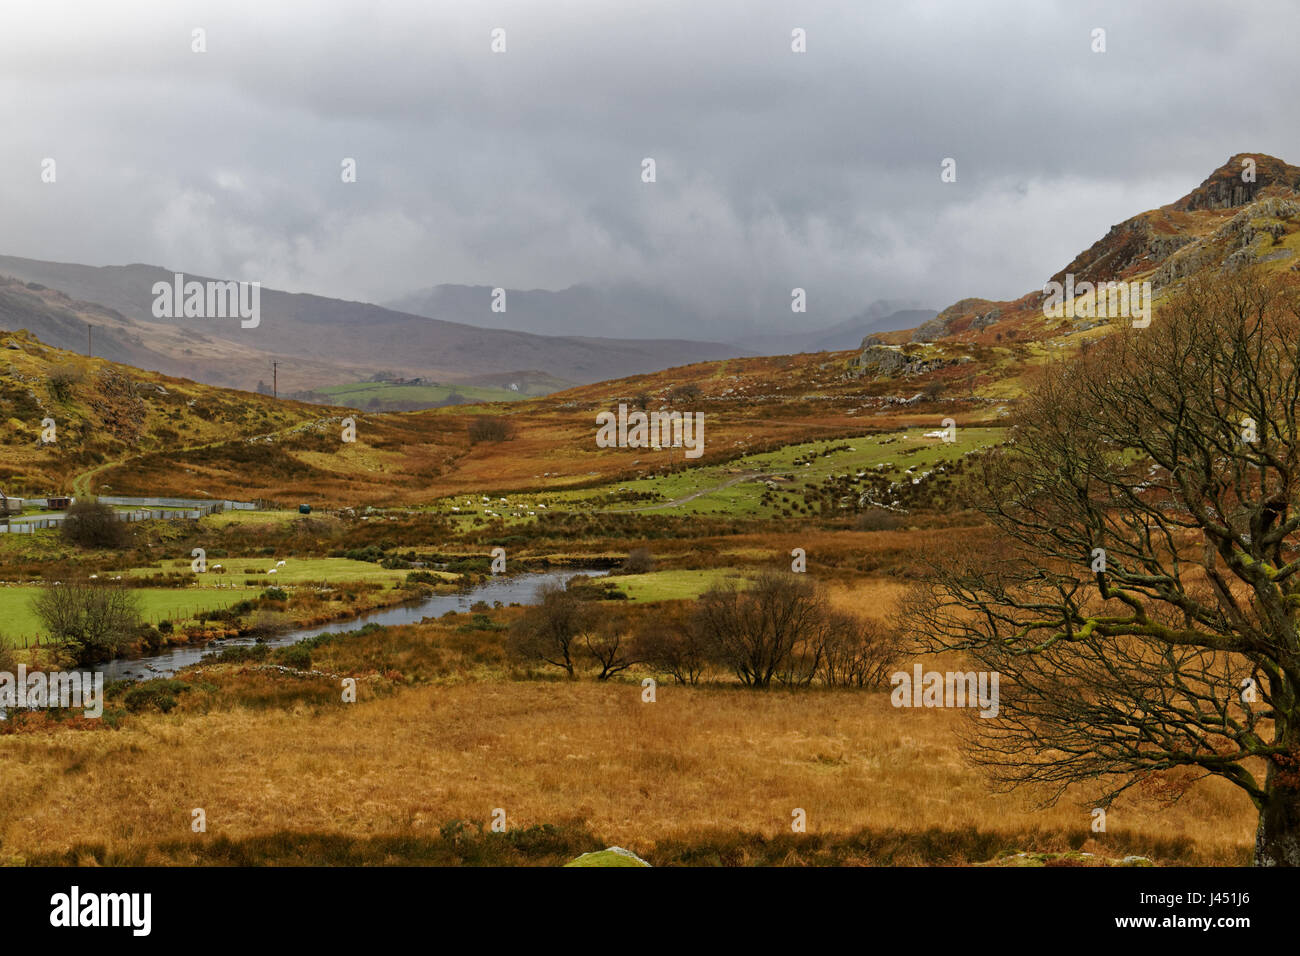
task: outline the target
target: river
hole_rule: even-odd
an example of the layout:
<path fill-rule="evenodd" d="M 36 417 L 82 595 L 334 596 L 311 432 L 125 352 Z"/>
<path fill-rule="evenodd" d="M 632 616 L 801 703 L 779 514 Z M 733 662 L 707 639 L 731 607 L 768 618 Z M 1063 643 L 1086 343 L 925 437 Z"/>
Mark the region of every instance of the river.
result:
<path fill-rule="evenodd" d="M 262 642 L 272 647 L 286 646 L 319 634 L 351 631 L 370 623 L 387 626 L 414 623 L 428 617 L 438 617 L 450 611 L 468 612 L 472 604 L 482 601 L 490 605 L 494 602 L 528 604 L 534 603 L 540 589 L 547 584 L 562 583 L 576 575 L 603 576 L 609 572 L 605 569 L 574 568 L 493 578 L 465 590 L 447 594 L 435 594 L 418 601 L 366 613 L 355 617 L 293 630 L 265 637 Z M 178 646 L 156 654 L 139 657 L 117 659 L 93 668 L 103 673 L 106 683 L 118 680 L 141 680 L 173 676 L 179 669 L 198 663 L 204 655 L 226 647 L 257 644 L 254 637 L 218 639 L 203 645 Z"/>

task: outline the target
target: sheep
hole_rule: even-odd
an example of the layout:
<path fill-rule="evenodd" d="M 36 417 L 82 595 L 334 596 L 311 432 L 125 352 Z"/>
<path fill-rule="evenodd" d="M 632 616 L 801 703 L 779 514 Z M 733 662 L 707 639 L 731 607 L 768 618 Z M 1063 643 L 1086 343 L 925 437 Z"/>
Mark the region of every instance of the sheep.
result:
<path fill-rule="evenodd" d="M 286 565 L 286 561 L 285 560 L 281 560 L 276 563 L 276 568 L 282 567 Z"/>

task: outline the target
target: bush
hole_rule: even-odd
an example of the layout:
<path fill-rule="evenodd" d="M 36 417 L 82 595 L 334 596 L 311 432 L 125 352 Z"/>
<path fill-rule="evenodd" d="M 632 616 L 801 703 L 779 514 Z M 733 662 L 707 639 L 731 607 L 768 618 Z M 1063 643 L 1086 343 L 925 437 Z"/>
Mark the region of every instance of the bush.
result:
<path fill-rule="evenodd" d="M 264 600 L 280 602 L 287 601 L 288 595 L 284 589 L 277 587 L 268 587 L 261 596 Z"/>
<path fill-rule="evenodd" d="M 828 686 L 865 687 L 878 687 L 882 685 L 899 654 L 899 643 L 881 623 L 841 613 L 833 614 L 817 676 Z"/>
<path fill-rule="evenodd" d="M 205 654 L 201 660 L 210 663 L 247 663 L 264 661 L 270 653 L 270 648 L 264 644 L 253 644 L 228 647 L 214 653 Z"/>
<path fill-rule="evenodd" d="M 631 550 L 620 569 L 627 574 L 643 574 L 651 572 L 654 567 L 654 561 L 649 549 L 643 547 Z"/>
<path fill-rule="evenodd" d="M 679 606 L 664 608 L 643 620 L 635 635 L 632 655 L 658 670 L 670 674 L 679 684 L 696 685 L 708 664 L 709 648 L 700 630 L 693 626 Z"/>
<path fill-rule="evenodd" d="M 76 501 L 68 509 L 66 518 L 62 525 L 61 534 L 65 540 L 79 547 L 113 549 L 123 549 L 128 536 L 125 523 L 118 520 L 115 511 L 107 505 L 91 501 Z"/>
<path fill-rule="evenodd" d="M 277 649 L 274 653 L 274 659 L 279 663 L 285 666 L 300 670 L 310 670 L 312 666 L 312 657 L 309 649 L 298 643 Z"/>
<path fill-rule="evenodd" d="M 510 436 L 509 424 L 504 418 L 496 416 L 477 416 L 470 421 L 468 428 L 468 433 L 471 444 L 476 444 L 482 442 L 501 442 L 507 440 Z"/>
<path fill-rule="evenodd" d="M 903 516 L 881 508 L 875 508 L 862 512 L 858 517 L 855 524 L 856 530 L 868 531 L 893 530 L 903 526 L 904 522 Z"/>
<path fill-rule="evenodd" d="M 65 402 L 72 398 L 75 386 L 84 382 L 84 374 L 80 368 L 74 365 L 65 363 L 52 367 L 48 373 L 47 382 L 51 397 L 58 402 Z"/>
<path fill-rule="evenodd" d="M 676 402 L 693 402 L 699 398 L 701 394 L 701 389 L 697 384 L 691 383 L 686 383 L 674 387 L 670 392 L 669 396 L 671 401 Z"/>
<path fill-rule="evenodd" d="M 123 701 L 125 707 L 132 713 L 139 713 L 153 708 L 163 713 L 170 712 L 177 704 L 176 695 L 189 691 L 190 685 L 183 681 L 171 679 L 160 679 L 143 682 L 136 685 L 126 692 Z"/>
<path fill-rule="evenodd" d="M 163 638 L 159 629 L 149 625 L 143 625 L 138 632 L 138 636 L 143 649 L 148 653 L 156 653 L 162 648 L 163 642 Z"/>

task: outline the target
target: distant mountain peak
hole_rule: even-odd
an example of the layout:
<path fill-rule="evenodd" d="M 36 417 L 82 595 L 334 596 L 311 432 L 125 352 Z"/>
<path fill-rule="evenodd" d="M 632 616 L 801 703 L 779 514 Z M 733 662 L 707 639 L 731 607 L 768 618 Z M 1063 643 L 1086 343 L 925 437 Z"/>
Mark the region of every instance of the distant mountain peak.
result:
<path fill-rule="evenodd" d="M 1300 169 L 1272 156 L 1261 153 L 1238 153 L 1210 174 L 1198 187 L 1171 205 L 1176 211 L 1189 212 L 1205 209 L 1227 209 L 1246 205 L 1260 198 L 1276 195 L 1287 195 L 1300 191 Z"/>

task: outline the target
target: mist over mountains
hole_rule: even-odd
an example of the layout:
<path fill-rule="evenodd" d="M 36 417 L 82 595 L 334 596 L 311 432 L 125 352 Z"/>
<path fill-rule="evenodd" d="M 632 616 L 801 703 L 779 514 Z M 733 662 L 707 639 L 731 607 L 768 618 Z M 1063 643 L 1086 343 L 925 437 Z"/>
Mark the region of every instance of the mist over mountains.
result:
<path fill-rule="evenodd" d="M 877 300 L 852 316 L 835 321 L 811 308 L 806 313 L 791 312 L 789 297 L 772 298 L 749 306 L 745 315 L 713 317 L 704 315 L 680 299 L 637 284 L 621 283 L 607 286 L 577 285 L 560 290 L 506 290 L 506 312 L 492 312 L 493 288 L 485 286 L 442 284 L 420 290 L 383 303 L 387 308 L 443 320 L 484 327 L 506 328 L 540 335 L 658 337 L 703 338 L 728 342 L 745 354 L 771 355 L 856 348 L 866 334 L 915 327 L 938 314 L 913 302 Z M 742 336 L 736 333 L 737 328 L 748 328 Z"/>
<path fill-rule="evenodd" d="M 0 327 L 27 328 L 54 346 L 81 351 L 91 348 L 104 357 L 208 383 L 249 389 L 270 378 L 270 363 L 279 363 L 279 380 L 285 390 L 307 389 L 365 378 L 382 371 L 463 383 L 496 382 L 530 373 L 542 373 L 567 384 L 582 384 L 726 357 L 854 348 L 869 331 L 914 326 L 935 313 L 891 312 L 883 303 L 874 304 L 855 317 L 830 328 L 796 329 L 809 315 L 789 313 L 792 331 L 724 342 L 699 340 L 701 317 L 672 298 L 632 284 L 612 287 L 577 286 L 555 292 L 506 290 L 506 312 L 492 312 L 492 288 L 444 284 L 382 305 L 262 288 L 261 318 L 256 328 L 242 328 L 237 319 L 154 317 L 154 283 L 173 283 L 175 271 L 146 264 L 100 267 L 0 256 L 0 274 L 18 281 L 0 286 Z M 186 280 L 208 281 L 207 277 L 185 273 Z M 90 343 L 86 326 L 94 326 L 95 344 Z"/>
<path fill-rule="evenodd" d="M 0 273 L 28 285 L 8 285 L 0 299 L 0 327 L 27 328 L 51 344 L 80 351 L 87 347 L 87 325 L 96 325 L 104 356 L 210 383 L 250 389 L 270 376 L 270 362 L 280 362 L 280 385 L 286 389 L 303 389 L 355 380 L 382 370 L 429 377 L 448 382 L 473 382 L 482 375 L 496 379 L 518 372 L 542 372 L 569 383 L 580 384 L 702 361 L 751 354 L 733 344 L 655 337 L 631 338 L 604 336 L 542 335 L 418 316 L 371 304 L 262 288 L 258 327 L 243 329 L 237 319 L 186 318 L 156 319 L 152 312 L 155 282 L 172 283 L 174 271 L 144 264 L 98 267 L 0 256 Z M 206 277 L 186 273 L 186 280 L 209 281 Z"/>

